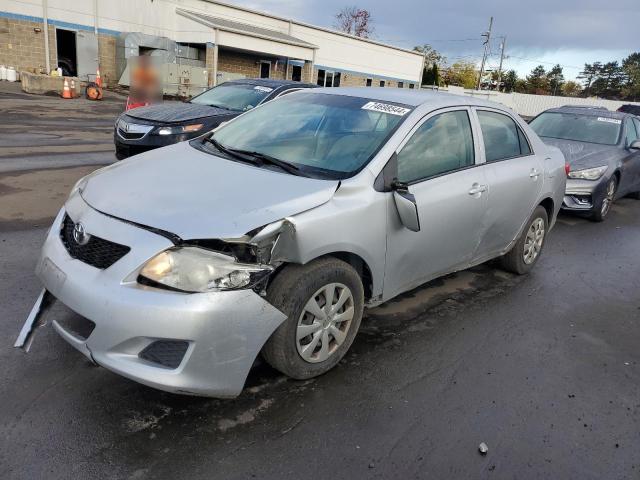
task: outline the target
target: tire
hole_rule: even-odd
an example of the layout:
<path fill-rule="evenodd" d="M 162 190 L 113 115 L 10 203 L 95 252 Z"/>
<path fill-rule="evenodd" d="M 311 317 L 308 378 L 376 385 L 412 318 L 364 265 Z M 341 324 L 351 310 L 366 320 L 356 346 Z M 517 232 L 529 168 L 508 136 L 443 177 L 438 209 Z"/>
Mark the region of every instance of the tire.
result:
<path fill-rule="evenodd" d="M 325 373 L 335 366 L 349 349 L 359 328 L 364 308 L 364 290 L 360 276 L 352 266 L 336 258 L 326 257 L 312 262 L 306 265 L 287 265 L 277 276 L 267 290 L 267 300 L 289 317 L 280 325 L 265 344 L 262 351 L 263 358 L 274 368 L 294 379 L 308 379 Z M 342 298 L 342 293 L 346 291 L 345 302 L 333 316 L 327 317 L 323 320 L 309 312 L 308 307 L 313 300 L 320 310 L 314 309 L 317 313 L 326 314 L 326 293 L 333 291 L 333 303 L 334 307 Z M 298 341 L 298 329 L 302 333 L 310 333 Z M 331 318 L 337 319 L 341 314 L 343 319 L 332 323 Z"/>
<path fill-rule="evenodd" d="M 123 160 L 129 157 L 130 155 L 129 149 L 121 147 L 116 146 L 115 155 L 116 159 L 119 160 Z"/>
<path fill-rule="evenodd" d="M 521 275 L 529 273 L 537 262 L 541 254 L 545 244 L 548 231 L 548 217 L 546 209 L 541 206 L 537 206 L 527 223 L 520 237 L 511 250 L 500 258 L 500 262 L 503 269 L 516 274 Z M 540 227 L 542 228 L 540 239 Z M 534 244 L 530 243 L 535 240 Z"/>
<path fill-rule="evenodd" d="M 590 217 L 592 221 L 601 222 L 605 220 L 609 213 L 617 190 L 618 182 L 616 175 L 612 175 L 610 179 L 607 182 L 604 194 L 594 205 L 594 209 Z"/>

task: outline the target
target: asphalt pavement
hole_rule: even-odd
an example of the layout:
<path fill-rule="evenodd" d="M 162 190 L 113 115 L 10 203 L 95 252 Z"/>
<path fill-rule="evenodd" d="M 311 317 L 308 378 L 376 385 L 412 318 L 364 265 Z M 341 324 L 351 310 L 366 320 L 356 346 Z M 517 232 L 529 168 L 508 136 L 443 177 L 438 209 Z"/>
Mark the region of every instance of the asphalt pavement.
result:
<path fill-rule="evenodd" d="M 39 332 L 29 355 L 10 347 L 40 288 L 33 272 L 45 228 L 1 232 L 0 302 L 4 312 L 0 326 L 0 430 L 0 479 L 133 478 L 245 479 L 322 478 L 501 478 L 636 479 L 640 477 L 640 281 L 640 201 L 620 200 L 604 225 L 564 215 L 548 240 L 543 256 L 531 275 L 518 278 L 487 265 L 434 282 L 368 313 L 351 353 L 336 369 L 317 379 L 304 382 L 288 380 L 261 363 L 254 367 L 243 395 L 233 401 L 176 396 L 141 386 L 89 363 L 47 327 Z M 484 457 L 477 450 L 482 441 L 490 448 Z M 74 315 L 60 306 L 51 315 Z"/>

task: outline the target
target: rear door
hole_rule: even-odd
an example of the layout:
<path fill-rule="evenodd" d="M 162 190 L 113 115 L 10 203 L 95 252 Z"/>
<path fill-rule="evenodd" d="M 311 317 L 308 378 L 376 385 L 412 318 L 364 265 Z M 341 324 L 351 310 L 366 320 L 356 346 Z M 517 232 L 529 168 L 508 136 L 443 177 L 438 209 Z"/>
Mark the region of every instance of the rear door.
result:
<path fill-rule="evenodd" d="M 384 289 L 385 298 L 389 298 L 445 273 L 467 267 L 478 244 L 486 203 L 486 183 L 482 169 L 477 164 L 478 155 L 470 118 L 470 108 L 455 108 L 435 112 L 427 116 L 419 122 L 397 151 L 397 177 L 399 181 L 408 184 L 409 193 L 415 197 L 421 230 L 416 232 L 408 229 L 400 222 L 398 212 L 393 204 L 389 209 L 387 255 Z"/>
<path fill-rule="evenodd" d="M 518 235 L 523 225 L 528 219 L 536 205 L 543 187 L 544 175 L 544 158 L 533 152 L 527 137 L 514 119 L 505 112 L 488 108 L 474 108 L 475 116 L 481 135 L 485 162 L 484 169 L 488 185 L 488 207 L 486 216 L 485 233 L 478 251 L 477 261 L 495 256 L 508 246 Z"/>

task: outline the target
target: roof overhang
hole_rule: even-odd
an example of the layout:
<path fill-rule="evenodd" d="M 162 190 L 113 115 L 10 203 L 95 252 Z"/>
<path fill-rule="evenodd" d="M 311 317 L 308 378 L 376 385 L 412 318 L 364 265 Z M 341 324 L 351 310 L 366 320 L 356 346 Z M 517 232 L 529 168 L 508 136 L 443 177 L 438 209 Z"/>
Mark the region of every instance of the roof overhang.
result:
<path fill-rule="evenodd" d="M 177 7 L 175 12 L 184 17 L 211 28 L 215 30 L 237 34 L 297 47 L 313 50 L 318 49 L 319 47 L 292 36 L 283 33 L 278 31 L 257 27 L 244 23 L 229 20 L 207 14 L 192 11 Z"/>

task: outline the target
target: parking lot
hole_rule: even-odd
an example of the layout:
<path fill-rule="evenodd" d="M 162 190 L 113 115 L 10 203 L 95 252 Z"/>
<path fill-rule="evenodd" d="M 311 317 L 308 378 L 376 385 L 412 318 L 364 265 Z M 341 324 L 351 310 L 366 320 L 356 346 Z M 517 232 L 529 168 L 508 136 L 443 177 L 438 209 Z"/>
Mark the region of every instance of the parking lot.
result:
<path fill-rule="evenodd" d="M 0 325 L 0 403 L 0 478 L 16 479 L 37 478 L 207 478 L 522 478 L 631 479 L 640 477 L 640 268 L 640 200 L 621 199 L 603 225 L 562 214 L 539 262 L 531 275 L 518 278 L 487 264 L 437 280 L 367 312 L 354 346 L 337 368 L 314 380 L 294 382 L 258 361 L 239 399 L 219 400 L 174 395 L 150 389 L 92 365 L 47 327 L 38 332 L 29 355 L 11 347 L 41 288 L 33 273 L 46 230 L 74 181 L 99 166 L 113 162 L 112 128 L 115 115 L 122 110 L 124 99 L 114 94 L 101 103 L 25 95 L 3 82 L 0 109 L 7 114 L 0 131 L 0 301 L 3 313 Z M 49 317 L 75 315 L 58 304 Z M 484 457 L 477 452 L 482 441 L 490 448 Z"/>

